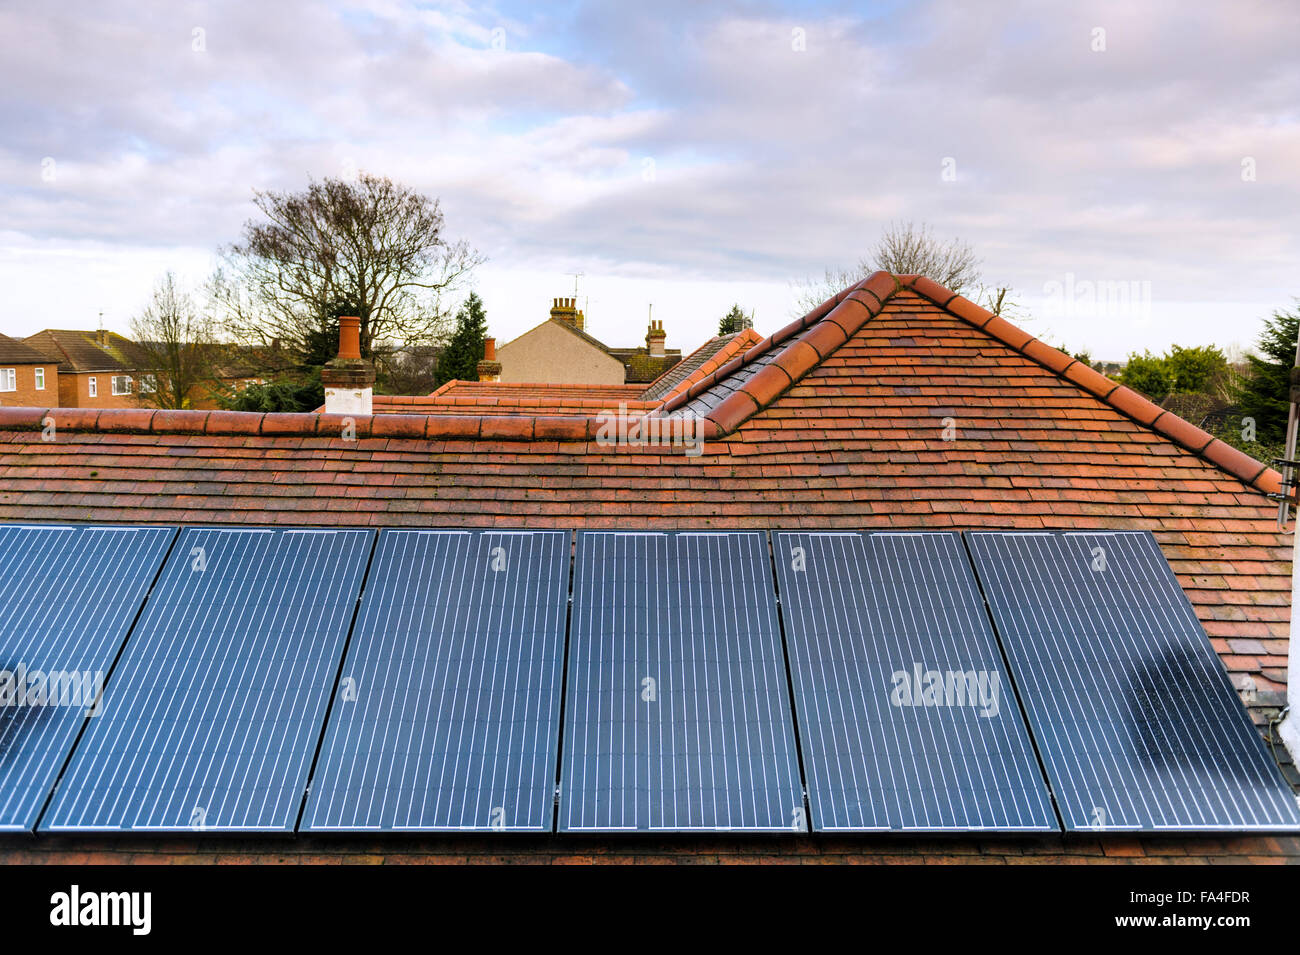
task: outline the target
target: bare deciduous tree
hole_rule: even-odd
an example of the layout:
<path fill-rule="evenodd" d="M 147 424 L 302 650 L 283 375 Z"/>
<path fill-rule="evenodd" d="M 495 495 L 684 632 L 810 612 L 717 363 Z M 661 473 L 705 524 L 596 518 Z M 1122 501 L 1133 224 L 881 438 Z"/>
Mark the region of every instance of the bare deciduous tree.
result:
<path fill-rule="evenodd" d="M 870 256 L 871 272 L 878 269 L 900 274 L 915 273 L 924 275 L 957 293 L 978 284 L 980 280 L 979 261 L 969 243 L 955 238 L 946 242 L 934 238 L 927 225 L 908 222 L 901 224 L 891 223 L 879 239 Z"/>
<path fill-rule="evenodd" d="M 438 346 L 422 345 L 399 348 L 378 344 L 374 347 L 373 358 L 379 381 L 387 392 L 400 395 L 421 395 L 431 393 L 437 386 L 435 371 L 437 360 L 441 350 Z"/>
<path fill-rule="evenodd" d="M 1013 290 L 1009 287 L 986 287 L 981 285 L 976 292 L 968 293 L 971 299 L 994 314 L 1016 322 L 1031 321 L 1033 317 L 1020 304 L 1011 297 Z"/>
<path fill-rule="evenodd" d="M 822 279 L 812 279 L 801 283 L 797 306 L 801 314 L 808 312 L 827 299 L 878 270 L 902 274 L 915 273 L 924 275 L 956 292 L 971 289 L 980 284 L 979 261 L 969 243 L 959 239 L 944 241 L 934 238 L 928 226 L 907 222 L 899 224 L 891 223 L 882 234 L 868 256 L 861 259 L 855 268 L 827 269 Z"/>
<path fill-rule="evenodd" d="M 224 388 L 219 379 L 219 368 L 224 352 L 216 337 L 216 324 L 210 312 L 200 306 L 189 292 L 179 287 L 174 274 L 168 271 L 155 286 L 150 302 L 130 323 L 134 347 L 135 364 L 139 375 L 137 397 L 143 403 L 166 409 L 182 409 L 191 407 L 194 401 L 220 393 Z"/>
<path fill-rule="evenodd" d="M 429 343 L 445 331 L 448 311 L 443 303 L 484 259 L 464 241 L 448 242 L 444 237 L 444 219 L 437 200 L 385 178 L 362 173 L 354 180 L 335 179 L 313 180 L 302 193 L 257 192 L 253 202 L 265 218 L 245 223 L 243 239 L 225 250 L 225 267 L 214 280 L 232 330 L 242 342 L 264 346 L 276 341 L 306 358 L 340 312 L 360 316 L 361 352 L 369 358 L 375 343 L 384 340 L 413 345 Z"/>

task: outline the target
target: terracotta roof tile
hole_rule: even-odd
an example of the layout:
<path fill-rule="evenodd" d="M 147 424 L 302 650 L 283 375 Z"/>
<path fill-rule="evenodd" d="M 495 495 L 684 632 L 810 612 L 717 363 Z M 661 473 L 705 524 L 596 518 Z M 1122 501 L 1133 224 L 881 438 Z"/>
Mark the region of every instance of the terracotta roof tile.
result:
<path fill-rule="evenodd" d="M 642 399 L 642 385 L 565 385 L 486 382 L 468 382 L 452 380 L 429 395 L 410 396 L 374 395 L 372 411 L 376 414 L 440 414 L 513 415 L 523 413 L 556 414 L 593 414 L 617 409 L 622 404 L 633 410 L 651 410 L 657 402 Z M 315 410 L 323 413 L 323 406 Z"/>
<path fill-rule="evenodd" d="M 1152 427 L 1184 447 L 1199 453 L 1205 450 L 1215 438 L 1211 435 L 1178 417 L 1171 412 L 1166 411 L 1152 423 Z M 1253 478 L 1253 474 L 1249 477 L 1238 475 L 1248 481 Z"/>

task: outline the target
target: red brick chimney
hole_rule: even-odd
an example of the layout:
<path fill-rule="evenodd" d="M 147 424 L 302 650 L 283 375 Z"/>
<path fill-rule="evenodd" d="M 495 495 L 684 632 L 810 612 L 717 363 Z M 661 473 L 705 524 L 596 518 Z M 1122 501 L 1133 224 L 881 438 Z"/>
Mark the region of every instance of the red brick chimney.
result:
<path fill-rule="evenodd" d="M 584 313 L 576 308 L 576 298 L 555 298 L 550 313 L 550 319 L 566 322 L 581 331 L 585 329 L 585 318 Z"/>
<path fill-rule="evenodd" d="M 340 316 L 339 321 L 339 355 L 323 367 L 321 377 L 325 390 L 325 413 L 352 415 L 369 415 L 373 413 L 373 389 L 375 374 L 373 366 L 362 359 L 360 348 L 360 319 L 356 316 Z"/>
<path fill-rule="evenodd" d="M 484 342 L 484 358 L 477 364 L 478 381 L 483 382 L 500 382 L 502 367 L 496 358 L 495 337 L 485 337 Z"/>
<path fill-rule="evenodd" d="M 651 319 L 646 338 L 646 345 L 650 357 L 656 358 L 665 357 L 665 347 L 666 333 L 663 329 L 661 320 Z"/>

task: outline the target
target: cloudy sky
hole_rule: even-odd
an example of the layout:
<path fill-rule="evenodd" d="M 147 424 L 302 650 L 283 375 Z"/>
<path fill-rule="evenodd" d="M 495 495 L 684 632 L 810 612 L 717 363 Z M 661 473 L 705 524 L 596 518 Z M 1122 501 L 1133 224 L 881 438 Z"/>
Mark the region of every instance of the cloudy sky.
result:
<path fill-rule="evenodd" d="M 551 296 L 571 294 L 576 271 L 593 332 L 615 346 L 640 341 L 652 301 L 674 347 L 694 348 L 734 300 L 753 311 L 761 332 L 784 325 L 794 309 L 797 280 L 858 261 L 889 222 L 915 220 L 975 246 L 988 284 L 1012 286 L 1035 334 L 1106 359 L 1171 343 L 1249 344 L 1267 315 L 1300 294 L 1300 6 L 1294 0 L 1211 2 L 1022 3 L 506 2 L 140 2 L 5 0 L 0 18 L 0 332 L 22 336 L 45 327 L 107 327 L 123 330 L 164 269 L 197 284 L 251 215 L 254 189 L 297 190 L 311 177 L 382 173 L 441 198 L 449 236 L 468 239 L 490 259 L 476 278 L 494 333 L 506 340 L 544 318 Z"/>

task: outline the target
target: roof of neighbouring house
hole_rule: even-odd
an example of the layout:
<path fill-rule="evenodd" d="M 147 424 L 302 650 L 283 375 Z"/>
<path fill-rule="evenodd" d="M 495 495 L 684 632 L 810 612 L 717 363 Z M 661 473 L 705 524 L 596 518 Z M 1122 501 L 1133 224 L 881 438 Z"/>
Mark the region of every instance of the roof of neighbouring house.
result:
<path fill-rule="evenodd" d="M 621 406 L 628 410 L 647 411 L 684 380 L 691 379 L 713 357 L 721 352 L 731 353 L 738 345 L 756 343 L 761 337 L 749 330 L 735 335 L 711 338 L 683 362 L 678 351 L 671 352 L 662 365 L 664 370 L 647 385 L 641 379 L 651 366 L 647 365 L 624 385 L 602 385 L 450 381 L 428 395 L 373 395 L 373 413 L 439 414 L 466 412 L 497 415 L 523 413 L 569 415 L 615 410 Z M 560 319 L 548 319 L 621 362 L 635 351 L 631 349 L 610 349 L 585 332 Z M 323 413 L 324 405 L 315 410 Z"/>
<path fill-rule="evenodd" d="M 716 361 L 715 368 L 733 355 L 761 341 L 761 337 L 750 328 L 733 334 L 711 338 L 685 358 L 665 371 L 648 386 L 642 396 L 646 400 L 660 400 L 669 396 L 684 382 L 691 380 L 711 361 Z"/>
<path fill-rule="evenodd" d="M 686 456 L 681 447 L 610 445 L 598 439 L 600 421 L 580 385 L 572 398 L 542 389 L 461 382 L 411 404 L 412 412 L 346 419 L 337 415 L 86 409 L 0 409 L 0 520 L 289 525 L 612 528 L 910 528 L 1142 529 L 1153 532 L 1236 685 L 1254 684 L 1253 718 L 1263 723 L 1284 701 L 1289 610 L 1291 538 L 1275 526 L 1278 473 L 927 278 L 877 273 L 768 337 L 733 337 L 667 390 L 628 401 L 630 417 L 688 417 L 699 423 L 706 441 L 702 455 Z M 42 441 L 38 429 L 47 414 L 57 422 L 57 441 Z"/>
<path fill-rule="evenodd" d="M 133 372 L 141 365 L 141 358 L 134 342 L 114 332 L 105 333 L 106 344 L 100 345 L 99 333 L 93 330 L 72 330 L 46 329 L 25 338 L 24 342 L 50 359 L 58 361 L 62 372 Z"/>
<path fill-rule="evenodd" d="M 638 348 L 608 348 L 609 353 L 623 363 L 627 371 L 625 380 L 629 383 L 650 384 L 683 359 L 680 349 L 666 349 L 664 356 L 654 356 L 643 346 Z"/>
<path fill-rule="evenodd" d="M 9 364 L 13 365 L 26 364 L 48 364 L 52 362 L 51 358 L 22 341 L 0 334 L 0 364 Z"/>
<path fill-rule="evenodd" d="M 585 415 L 619 410 L 648 412 L 670 397 L 709 374 L 732 356 L 760 341 L 761 337 L 750 329 L 733 335 L 713 337 L 685 359 L 674 365 L 647 387 L 641 384 L 610 385 L 556 384 L 450 381 L 428 395 L 374 395 L 373 413 L 438 414 L 456 413 Z"/>

